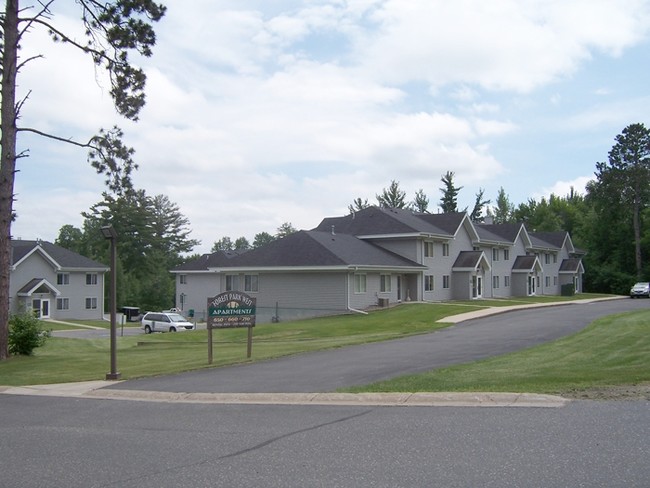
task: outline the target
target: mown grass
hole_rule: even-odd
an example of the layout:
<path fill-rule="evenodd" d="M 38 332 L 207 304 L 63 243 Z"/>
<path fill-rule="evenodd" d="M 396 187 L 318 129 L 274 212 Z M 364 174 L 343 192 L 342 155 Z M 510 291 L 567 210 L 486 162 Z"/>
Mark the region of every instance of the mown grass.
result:
<path fill-rule="evenodd" d="M 110 329 L 110 322 L 105 320 L 83 320 L 67 319 L 64 321 L 45 320 L 41 322 L 44 330 L 55 331 L 65 330 L 82 329 L 95 328 Z M 124 326 L 138 326 L 140 324 L 128 323 Z M 118 327 L 122 326 L 118 323 Z"/>
<path fill-rule="evenodd" d="M 445 317 L 478 308 L 464 305 L 415 303 L 362 315 L 348 315 L 274 324 L 262 324 L 254 328 L 252 359 L 246 359 L 247 329 L 213 330 L 213 366 L 261 360 L 310 351 L 385 340 L 429 332 L 447 326 L 436 321 Z M 35 350 L 33 356 L 12 358 L 0 363 L 0 385 L 17 386 L 103 379 L 109 368 L 109 339 L 72 339 L 51 337 L 44 346 Z M 189 332 L 118 337 L 117 364 L 123 379 L 168 374 L 209 367 L 207 363 L 207 330 Z"/>
<path fill-rule="evenodd" d="M 530 392 L 560 394 L 602 387 L 650 383 L 650 311 L 638 311 L 601 318 L 577 334 L 529 349 L 468 364 L 434 370 L 421 374 L 405 376 L 357 388 L 345 389 L 354 392 L 420 392 L 451 391 Z"/>
<path fill-rule="evenodd" d="M 489 306 L 506 306 L 571 299 L 596 298 L 595 294 L 572 297 L 536 297 L 532 299 L 488 300 L 479 302 L 432 304 L 409 304 L 364 315 L 349 315 L 283 323 L 258 325 L 254 330 L 253 353 L 251 360 L 246 358 L 246 329 L 215 330 L 213 334 L 214 348 L 212 366 L 207 365 L 207 331 L 203 330 L 173 334 L 161 334 L 118 337 L 118 367 L 123 379 L 165 374 L 273 358 L 305 352 L 385 340 L 434 331 L 447 325 L 437 322 L 445 317 Z M 578 334 L 530 349 L 470 364 L 435 370 L 424 374 L 409 376 L 345 391 L 499 391 L 553 393 L 557 394 L 601 386 L 624 385 L 650 382 L 650 312 L 641 311 L 604 318 L 595 322 Z M 15 357 L 0 363 L 0 385 L 27 385 L 104 379 L 109 369 L 109 339 L 68 339 L 52 337 L 30 357 Z"/>

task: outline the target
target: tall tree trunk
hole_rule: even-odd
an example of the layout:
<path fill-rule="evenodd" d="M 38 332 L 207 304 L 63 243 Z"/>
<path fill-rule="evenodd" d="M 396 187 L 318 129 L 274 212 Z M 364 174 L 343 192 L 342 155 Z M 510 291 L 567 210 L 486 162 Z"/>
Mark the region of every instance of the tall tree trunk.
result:
<path fill-rule="evenodd" d="M 3 30 L 4 36 L 4 47 L 2 63 L 3 68 L 1 94 L 2 98 L 1 115 L 1 135 L 0 142 L 1 148 L 0 171 L 0 360 L 8 359 L 8 330 L 10 299 L 9 293 L 10 285 L 11 245 L 11 225 L 13 217 L 14 183 L 16 160 L 16 125 L 17 113 L 15 92 L 17 69 L 18 23 L 19 0 L 6 0 Z"/>
<path fill-rule="evenodd" d="M 637 281 L 641 281 L 643 279 L 642 274 L 642 265 L 641 242 L 640 213 L 640 209 L 641 207 L 639 194 L 637 193 L 634 198 L 633 213 L 633 227 L 635 246 L 635 260 Z"/>

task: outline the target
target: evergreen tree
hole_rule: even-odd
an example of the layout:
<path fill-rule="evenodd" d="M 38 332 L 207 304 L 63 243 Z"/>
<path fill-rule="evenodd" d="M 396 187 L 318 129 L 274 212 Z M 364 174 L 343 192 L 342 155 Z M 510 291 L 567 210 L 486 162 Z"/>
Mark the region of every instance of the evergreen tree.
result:
<path fill-rule="evenodd" d="M 230 237 L 226 236 L 219 240 L 214 243 L 211 252 L 224 251 L 229 251 L 234 249 L 234 245 Z"/>
<path fill-rule="evenodd" d="M 253 245 L 252 247 L 255 249 L 258 248 L 275 240 L 275 237 L 270 234 L 266 232 L 261 232 L 257 234 L 256 234 L 254 238 Z"/>
<path fill-rule="evenodd" d="M 100 129 L 99 134 L 85 143 L 78 142 L 31 127 L 19 127 L 20 111 L 27 99 L 17 100 L 16 90 L 19 71 L 26 63 L 40 58 L 36 55 L 22 61 L 19 56 L 19 47 L 26 36 L 38 29 L 44 29 L 55 42 L 60 42 L 89 56 L 96 66 L 103 68 L 108 72 L 111 86 L 110 93 L 118 113 L 128 119 L 136 121 L 145 101 L 144 91 L 146 76 L 143 70 L 134 66 L 129 59 L 128 54 L 134 51 L 145 57 L 150 56 L 156 39 L 152 24 L 164 17 L 165 7 L 150 0 L 78 1 L 86 39 L 85 43 L 70 35 L 57 25 L 49 8 L 52 2 L 43 2 L 31 8 L 21 9 L 19 0 L 6 0 L 4 12 L 0 14 L 0 25 L 2 29 L 2 77 L 0 117 L 1 132 L 0 139 L 0 361 L 8 358 L 8 336 L 11 234 L 11 223 L 13 219 L 14 186 L 17 160 L 27 155 L 25 151 L 17 153 L 17 137 L 20 132 L 29 132 L 89 149 L 88 160 L 98 172 L 106 175 L 109 187 L 115 191 L 130 187 L 130 173 L 137 167 L 132 159 L 133 151 L 122 143 L 122 131 L 116 127 L 110 130 Z"/>
<path fill-rule="evenodd" d="M 298 231 L 296 230 L 290 222 L 286 222 L 277 228 L 276 238 L 280 239 L 296 232 Z"/>
<path fill-rule="evenodd" d="M 356 198 L 353 202 L 353 203 L 348 206 L 348 209 L 350 213 L 351 214 L 364 209 L 370 206 L 367 199 L 364 200 L 360 198 Z"/>
<path fill-rule="evenodd" d="M 633 240 L 635 269 L 637 279 L 641 280 L 643 273 L 643 263 L 641 242 L 643 225 L 642 218 L 643 211 L 650 205 L 650 131 L 641 122 L 627 126 L 616 138 L 616 143 L 609 152 L 608 162 L 597 163 L 596 184 L 592 187 L 593 196 L 600 207 L 607 206 L 613 206 L 619 210 L 619 218 L 631 221 L 633 234 L 629 237 Z"/>
<path fill-rule="evenodd" d="M 399 182 L 392 180 L 390 186 L 386 189 L 385 187 L 380 195 L 376 195 L 376 198 L 380 207 L 391 208 L 407 208 L 409 207 L 405 201 L 406 194 L 399 186 Z"/>
<path fill-rule="evenodd" d="M 471 222 L 479 223 L 484 221 L 483 212 L 484 207 L 490 204 L 491 200 L 484 200 L 484 189 L 480 188 L 476 195 L 475 203 L 472 211 L 470 215 Z"/>
<path fill-rule="evenodd" d="M 445 186 L 439 189 L 443 195 L 440 201 L 440 206 L 443 213 L 458 212 L 457 202 L 457 198 L 460 191 L 463 187 L 456 187 L 453 180 L 454 180 L 455 173 L 447 170 L 446 174 L 441 177 L 441 181 Z"/>
<path fill-rule="evenodd" d="M 249 242 L 246 238 L 242 236 L 235 240 L 234 247 L 235 250 L 246 250 L 251 249 L 251 246 Z"/>
<path fill-rule="evenodd" d="M 510 201 L 508 196 L 502 186 L 498 193 L 496 201 L 496 207 L 487 214 L 491 215 L 495 224 L 498 224 L 515 222 L 514 215 L 514 205 Z"/>
<path fill-rule="evenodd" d="M 423 213 L 428 213 L 429 200 L 425 193 L 424 193 L 423 189 L 419 189 L 415 194 L 415 198 L 412 205 L 414 209 L 418 212 Z"/>

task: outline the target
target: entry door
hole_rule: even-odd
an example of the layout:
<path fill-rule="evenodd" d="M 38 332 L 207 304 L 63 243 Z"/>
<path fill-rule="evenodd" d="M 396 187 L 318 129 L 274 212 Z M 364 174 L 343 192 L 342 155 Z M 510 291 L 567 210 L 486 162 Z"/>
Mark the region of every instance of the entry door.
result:
<path fill-rule="evenodd" d="M 32 299 L 32 307 L 34 311 L 39 318 L 50 318 L 50 299 Z"/>
<path fill-rule="evenodd" d="M 482 296 L 482 276 L 480 276 L 476 275 L 472 277 L 472 298 L 481 298 Z"/>
<path fill-rule="evenodd" d="M 528 278 L 528 295 L 535 295 L 536 291 L 536 281 L 535 276 L 531 275 Z"/>

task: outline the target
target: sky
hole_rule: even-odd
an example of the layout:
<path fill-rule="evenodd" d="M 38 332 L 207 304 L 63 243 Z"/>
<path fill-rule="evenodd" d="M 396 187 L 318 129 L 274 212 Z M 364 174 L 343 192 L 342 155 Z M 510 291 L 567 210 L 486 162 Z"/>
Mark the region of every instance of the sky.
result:
<path fill-rule="evenodd" d="M 650 124 L 650 0 L 235 0 L 166 0 L 167 14 L 156 26 L 157 41 L 152 58 L 131 57 L 147 73 L 147 102 L 136 124 L 116 116 L 105 75 L 71 47 L 52 43 L 43 29 L 33 29 L 23 38 L 21 58 L 42 55 L 26 64 L 19 75 L 18 97 L 26 97 L 18 124 L 84 142 L 101 129 L 120 125 L 140 167 L 132 181 L 149 195 L 166 195 L 190 221 L 191 237 L 202 242 L 193 252 L 206 253 L 223 237 L 252 239 L 259 232 L 273 234 L 287 221 L 297 229 L 313 229 L 325 217 L 344 215 L 357 197 L 375 205 L 377 196 L 395 180 L 411 202 L 420 188 L 428 196 L 430 212 L 439 212 L 443 174 L 451 170 L 460 189 L 457 206 L 471 210 L 479 190 L 494 203 L 501 187 L 514 205 L 551 195 L 566 196 L 572 188 L 583 195 L 598 162 L 605 161 L 617 135 L 630 123 Z M 12 227 L 13 238 L 55 240 L 63 224 L 82 228 L 82 213 L 103 199 L 104 179 L 89 166 L 85 150 L 22 132 L 17 147 L 30 157 L 19 158 L 15 189 L 17 218 Z M 83 39 L 76 2 L 54 1 L 52 23 Z"/>

